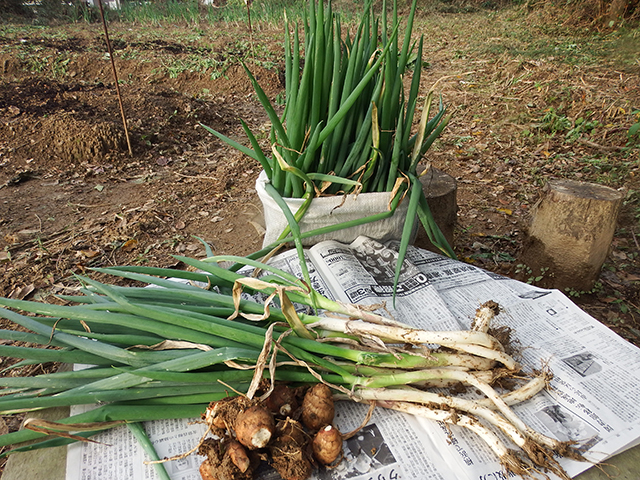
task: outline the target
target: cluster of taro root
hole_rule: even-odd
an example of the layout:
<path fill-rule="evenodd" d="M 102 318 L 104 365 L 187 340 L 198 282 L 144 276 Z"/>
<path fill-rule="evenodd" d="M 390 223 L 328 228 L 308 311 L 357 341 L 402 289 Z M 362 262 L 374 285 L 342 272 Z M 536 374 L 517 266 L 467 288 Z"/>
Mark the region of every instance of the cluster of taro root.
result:
<path fill-rule="evenodd" d="M 251 400 L 244 396 L 230 397 L 210 404 L 203 417 L 213 435 L 201 442 L 199 453 L 207 457 L 201 465 L 200 472 L 203 480 L 237 480 L 252 479 L 259 466 L 265 461 L 272 466 L 284 480 L 303 480 L 309 477 L 316 466 L 333 464 L 341 459 L 342 445 L 342 435 L 332 424 L 335 410 L 331 391 L 325 384 L 317 384 L 310 388 L 290 388 L 285 385 L 277 384 L 269 395 L 263 400 Z"/>

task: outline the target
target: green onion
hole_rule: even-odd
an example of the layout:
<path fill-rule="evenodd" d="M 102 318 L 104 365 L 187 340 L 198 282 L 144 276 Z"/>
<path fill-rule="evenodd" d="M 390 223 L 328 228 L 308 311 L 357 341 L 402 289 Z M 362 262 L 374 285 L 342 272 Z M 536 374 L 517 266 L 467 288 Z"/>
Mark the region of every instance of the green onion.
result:
<path fill-rule="evenodd" d="M 343 36 L 339 15 L 321 1 L 311 1 L 304 22 L 304 67 L 300 73 L 301 57 L 297 25 L 285 24 L 285 114 L 280 118 L 254 76 L 245 68 L 260 101 L 271 122 L 272 158 L 265 155 L 244 122 L 243 126 L 251 144 L 250 148 L 206 127 L 211 132 L 226 143 L 260 162 L 270 181 L 269 192 L 283 211 L 290 226 L 281 233 L 278 243 L 293 240 L 299 250 L 300 262 L 304 264 L 300 241 L 318 233 L 320 229 L 312 233 L 299 231 L 298 225 L 320 188 L 314 182 L 332 182 L 325 192 L 336 195 L 341 189 L 347 192 L 392 192 L 399 179 L 416 177 L 419 162 L 448 123 L 443 103 L 430 119 L 433 92 L 427 93 L 418 132 L 410 137 L 418 98 L 422 63 L 423 39 L 413 42 L 412 37 L 417 1 L 413 0 L 401 44 L 398 39 L 400 26 L 395 0 L 393 4 L 392 26 L 387 24 L 386 2 L 382 5 L 382 20 L 376 16 L 371 1 L 367 1 L 354 37 Z M 456 257 L 434 220 L 419 182 L 410 181 L 401 185 L 398 193 L 402 195 L 408 189 L 414 191 L 401 238 L 397 270 L 399 271 L 414 229 L 416 214 L 431 240 L 445 255 Z M 391 211 L 339 224 L 322 231 L 329 232 L 364 224 L 395 213 L 398 202 L 394 202 Z M 297 212 L 289 212 L 284 201 L 289 197 L 306 199 Z M 406 97 L 403 87 L 403 77 L 408 74 L 408 66 L 415 57 L 411 87 Z M 357 185 L 346 183 L 345 179 L 358 180 Z"/>
<path fill-rule="evenodd" d="M 0 345 L 0 353 L 34 361 L 86 362 L 96 366 L 83 371 L 55 373 L 28 378 L 1 378 L 0 413 L 10 414 L 57 406 L 102 403 L 101 408 L 62 420 L 72 432 L 75 423 L 90 423 L 89 430 L 76 436 L 89 436 L 123 421 L 140 434 L 139 422 L 165 418 L 186 418 L 201 415 L 207 404 L 233 394 L 253 394 L 252 386 L 262 379 L 295 384 L 328 383 L 337 393 L 356 401 L 375 401 L 384 406 L 464 425 L 487 440 L 503 463 L 515 468 L 549 467 L 554 451 L 578 457 L 568 444 L 555 441 L 528 427 L 510 407 L 542 390 L 550 377 L 545 373 L 527 378 L 513 359 L 505 353 L 502 345 L 486 331 L 497 310 L 486 305 L 478 309 L 476 327 L 466 332 L 432 332 L 415 329 L 351 305 L 330 301 L 290 274 L 248 258 L 218 256 L 201 261 L 180 256 L 182 262 L 202 269 L 199 273 L 178 273 L 174 270 L 143 267 L 111 267 L 99 271 L 146 283 L 156 288 L 121 287 L 78 276 L 84 286 L 77 297 L 64 297 L 75 304 L 63 306 L 0 297 L 0 306 L 37 314 L 34 318 L 0 307 L 0 315 L 34 332 L 16 334 L 0 331 L 0 335 L 56 348 L 31 348 Z M 0 436 L 0 447 L 28 440 L 37 441 L 29 449 L 69 443 L 77 437 L 52 440 L 42 433 L 26 430 Z M 453 382 L 471 386 L 485 397 L 475 400 L 452 397 L 421 390 L 430 385 L 449 385 Z M 516 458 L 495 441 L 495 434 L 486 427 L 478 428 L 476 415 L 503 432 L 530 457 L 528 461 L 510 464 Z M 489 385 L 492 381 L 510 373 L 529 382 L 502 396 Z M 263 278 L 245 277 L 216 265 L 222 261 L 233 261 L 265 271 Z M 279 303 L 267 305 L 241 298 L 243 288 L 264 296 L 278 294 Z M 293 313 L 292 301 L 333 313 L 329 316 Z M 206 289 L 169 279 L 173 274 L 191 280 L 206 281 Z M 274 371 L 258 368 L 259 358 L 269 358 L 277 366 Z M 437 401 L 458 413 L 426 407 Z M 551 470 L 563 476 L 557 464 L 551 463 Z M 231 293 L 219 293 L 208 289 L 215 288 Z"/>
<path fill-rule="evenodd" d="M 171 480 L 171 479 L 166 470 L 163 463 L 158 462 L 160 459 L 154 447 L 146 433 L 142 424 L 138 422 L 128 423 L 127 426 L 138 442 L 143 448 L 145 452 L 150 458 L 158 475 L 161 480 Z"/>

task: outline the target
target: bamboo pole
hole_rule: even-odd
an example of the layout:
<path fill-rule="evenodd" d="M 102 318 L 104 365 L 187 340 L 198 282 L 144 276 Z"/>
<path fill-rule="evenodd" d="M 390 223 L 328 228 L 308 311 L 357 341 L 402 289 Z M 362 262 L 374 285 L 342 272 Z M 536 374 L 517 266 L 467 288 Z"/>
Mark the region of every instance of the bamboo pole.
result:
<path fill-rule="evenodd" d="M 133 157 L 132 149 L 127 124 L 122 98 L 120 91 L 118 77 L 110 41 L 105 17 L 102 2 L 102 0 L 98 0 L 98 3 L 103 24 L 108 52 L 110 58 L 114 80 L 122 118 L 128 149 L 129 155 Z"/>

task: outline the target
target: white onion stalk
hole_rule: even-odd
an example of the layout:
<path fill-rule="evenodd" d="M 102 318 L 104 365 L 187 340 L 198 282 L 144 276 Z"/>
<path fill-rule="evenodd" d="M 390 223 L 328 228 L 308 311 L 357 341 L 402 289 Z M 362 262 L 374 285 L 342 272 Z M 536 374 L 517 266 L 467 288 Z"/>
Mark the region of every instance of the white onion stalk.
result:
<path fill-rule="evenodd" d="M 482 438 L 491 449 L 495 453 L 503 467 L 509 472 L 528 477 L 531 466 L 520 459 L 517 453 L 507 448 L 497 435 L 482 424 L 472 416 L 448 410 L 442 410 L 408 402 L 396 401 L 385 401 L 377 401 L 376 405 L 383 407 L 433 420 L 461 426 L 472 431 Z"/>
<path fill-rule="evenodd" d="M 372 401 L 408 402 L 425 406 L 429 408 L 446 406 L 459 412 L 465 412 L 481 418 L 502 431 L 519 447 L 529 454 L 541 449 L 532 449 L 532 441 L 529 439 L 501 415 L 486 405 L 486 399 L 472 400 L 467 399 L 411 389 L 370 389 L 356 390 L 353 395 L 355 400 L 361 402 Z M 535 463 L 537 456 L 530 456 Z M 341 395 L 336 398 L 343 398 Z"/>
<path fill-rule="evenodd" d="M 478 345 L 459 343 L 454 346 L 447 346 L 447 347 L 475 355 L 481 357 L 497 361 L 501 363 L 510 370 L 518 370 L 520 366 L 512 357 L 501 350 L 493 349 Z"/>
<path fill-rule="evenodd" d="M 422 388 L 450 388 L 461 384 L 457 380 L 441 379 L 430 379 L 432 380 L 427 380 L 415 382 L 411 384 L 413 387 Z M 495 375 L 493 371 L 489 370 L 485 370 L 481 371 L 476 370 L 474 373 L 480 380 L 490 384 L 495 378 Z"/>
<path fill-rule="evenodd" d="M 503 400 L 509 405 L 514 405 L 526 401 L 547 387 L 552 375 L 546 371 L 541 374 L 539 374 L 531 379 L 525 384 L 518 388 L 503 395 L 502 396 Z M 481 381 L 483 381 L 477 371 L 474 375 Z"/>
<path fill-rule="evenodd" d="M 563 452 L 567 451 L 567 444 L 556 439 L 544 435 L 534 430 L 525 424 L 515 413 L 498 393 L 487 383 L 481 381 L 471 373 L 462 370 L 442 368 L 432 368 L 427 370 L 417 371 L 412 371 L 401 374 L 395 375 L 398 384 L 411 384 L 419 381 L 435 379 L 442 379 L 455 380 L 474 387 L 481 391 L 508 420 L 521 432 L 539 444 L 558 452 Z M 366 382 L 359 383 L 361 387 L 373 388 L 383 386 L 377 378 L 373 377 Z"/>
<path fill-rule="evenodd" d="M 495 407 L 493 401 L 487 398 L 468 400 L 416 389 L 411 387 L 399 387 L 397 388 L 385 388 L 359 389 L 354 392 L 354 396 L 359 400 L 392 400 L 407 401 L 426 404 L 427 403 L 445 404 L 454 408 L 459 408 L 466 411 L 470 411 L 465 405 L 473 405 L 485 408 L 490 408 Z M 509 392 L 502 396 L 505 403 L 510 406 L 521 403 L 531 398 L 545 388 L 548 377 L 542 375 L 534 378 L 517 389 Z"/>
<path fill-rule="evenodd" d="M 368 389 L 364 390 L 357 390 L 354 394 L 356 401 L 392 401 L 409 402 L 424 405 L 429 405 L 446 406 L 461 412 L 466 412 L 486 420 L 491 424 L 503 431 L 518 447 L 525 449 L 528 441 L 524 435 L 499 414 L 485 405 L 481 404 L 480 400 L 471 400 L 438 394 L 436 393 L 405 389 Z"/>
<path fill-rule="evenodd" d="M 499 305 L 493 301 L 487 301 L 476 310 L 476 314 L 470 328 L 471 331 L 488 332 L 492 320 L 500 311 Z"/>
<path fill-rule="evenodd" d="M 556 439 L 547 436 L 534 430 L 523 422 L 492 387 L 488 384 L 480 381 L 472 374 L 465 372 L 453 370 L 447 372 L 446 377 L 459 380 L 476 388 L 486 395 L 495 405 L 498 410 L 519 430 L 533 440 L 546 447 L 558 452 L 566 450 L 566 444 Z"/>
<path fill-rule="evenodd" d="M 466 344 L 457 346 L 459 350 L 466 353 L 453 353 L 431 350 L 426 347 L 410 349 L 403 348 L 399 350 L 377 338 L 370 335 L 364 335 L 360 337 L 341 337 L 337 332 L 312 329 L 318 335 L 317 342 L 349 345 L 357 349 L 364 347 L 380 352 L 391 353 L 395 351 L 426 357 L 436 357 L 448 360 L 448 365 L 464 368 L 469 370 L 484 371 L 493 369 L 498 361 L 508 369 L 514 371 L 519 369 L 519 364 L 507 354 L 475 345 Z"/>
<path fill-rule="evenodd" d="M 354 392 L 355 399 L 359 401 L 396 402 L 408 403 L 425 406 L 430 409 L 434 406 L 446 406 L 458 412 L 465 412 L 484 419 L 491 424 L 505 433 L 516 445 L 528 452 L 527 444 L 531 442 L 522 433 L 499 414 L 476 400 L 470 400 L 433 393 L 413 390 L 389 389 L 367 389 Z"/>
<path fill-rule="evenodd" d="M 308 328 L 320 328 L 352 335 L 373 335 L 379 338 L 393 342 L 406 343 L 415 345 L 426 344 L 437 344 L 455 349 L 458 344 L 468 344 L 479 345 L 491 349 L 500 350 L 501 346 L 497 339 L 484 332 L 462 331 L 428 331 L 404 327 L 374 324 L 357 320 L 350 320 L 331 317 L 320 317 L 312 324 L 308 325 Z"/>

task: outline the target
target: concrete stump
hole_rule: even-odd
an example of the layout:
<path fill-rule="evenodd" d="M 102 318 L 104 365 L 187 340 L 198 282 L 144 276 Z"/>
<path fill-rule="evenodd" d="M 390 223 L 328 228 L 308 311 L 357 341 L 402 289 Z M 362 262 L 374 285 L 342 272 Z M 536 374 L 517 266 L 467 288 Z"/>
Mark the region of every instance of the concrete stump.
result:
<path fill-rule="evenodd" d="M 546 185 L 543 197 L 532 211 L 532 220 L 523 247 L 520 263 L 525 265 L 525 273 L 535 278 L 542 277 L 536 284 L 546 288 L 570 289 L 582 292 L 591 290 L 599 275 L 614 235 L 618 213 L 624 197 L 624 192 L 600 185 L 570 180 L 550 180 Z"/>
<path fill-rule="evenodd" d="M 457 182 L 453 177 L 435 168 L 431 167 L 429 171 L 424 175 L 420 177 L 424 193 L 435 221 L 441 230 L 451 247 L 453 248 L 454 234 L 454 230 L 457 219 Z M 439 253 L 443 253 L 431 243 L 423 227 L 419 226 L 418 233 L 414 245 L 420 248 L 426 249 Z"/>

